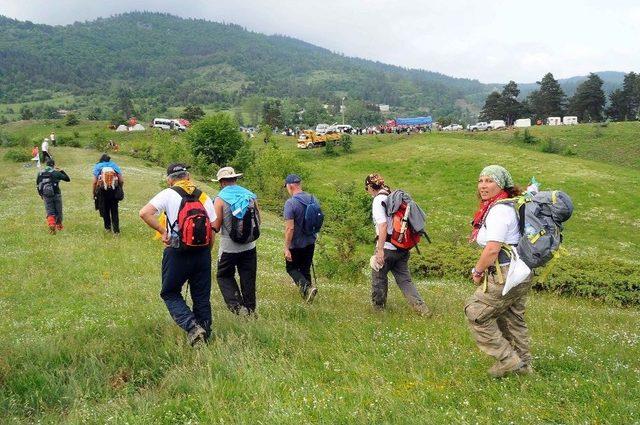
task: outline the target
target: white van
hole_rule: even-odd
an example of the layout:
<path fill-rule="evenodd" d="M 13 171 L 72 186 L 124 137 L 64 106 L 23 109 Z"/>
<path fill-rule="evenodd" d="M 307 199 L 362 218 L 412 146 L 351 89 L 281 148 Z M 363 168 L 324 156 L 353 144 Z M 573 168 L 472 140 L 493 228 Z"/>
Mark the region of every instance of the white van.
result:
<path fill-rule="evenodd" d="M 548 117 L 547 120 L 547 125 L 554 126 L 561 125 L 562 123 L 561 118 L 559 117 Z"/>
<path fill-rule="evenodd" d="M 326 133 L 328 130 L 330 126 L 327 124 L 318 124 L 316 127 L 315 131 L 316 133 L 321 135 Z"/>
<path fill-rule="evenodd" d="M 506 129 L 506 124 L 504 120 L 494 120 L 490 121 L 489 125 L 493 130 L 502 129 Z"/>
<path fill-rule="evenodd" d="M 186 127 L 184 125 L 180 124 L 179 120 L 175 119 L 158 118 L 154 118 L 151 127 L 163 130 L 171 130 L 186 131 Z"/>
<path fill-rule="evenodd" d="M 578 120 L 577 116 L 564 116 L 562 120 L 563 125 L 576 125 L 578 124 Z"/>
<path fill-rule="evenodd" d="M 531 127 L 531 120 L 530 118 L 527 118 L 523 119 L 517 119 L 514 123 L 514 127 L 518 128 Z"/>

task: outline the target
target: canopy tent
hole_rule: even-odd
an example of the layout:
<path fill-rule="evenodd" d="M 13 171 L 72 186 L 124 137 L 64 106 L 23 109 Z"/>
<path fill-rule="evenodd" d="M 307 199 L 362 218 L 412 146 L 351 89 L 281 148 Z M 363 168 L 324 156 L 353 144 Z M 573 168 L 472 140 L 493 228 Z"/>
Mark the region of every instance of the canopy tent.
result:
<path fill-rule="evenodd" d="M 396 123 L 398 126 L 402 125 L 409 126 L 432 125 L 432 116 L 427 117 L 422 117 L 400 118 L 396 118 Z"/>

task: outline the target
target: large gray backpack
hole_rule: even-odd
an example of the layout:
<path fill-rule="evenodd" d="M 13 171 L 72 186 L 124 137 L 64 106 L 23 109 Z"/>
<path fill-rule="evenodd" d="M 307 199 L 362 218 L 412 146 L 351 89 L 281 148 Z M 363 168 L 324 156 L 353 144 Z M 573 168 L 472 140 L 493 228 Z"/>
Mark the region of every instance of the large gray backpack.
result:
<path fill-rule="evenodd" d="M 562 233 L 563 223 L 569 219 L 573 212 L 573 204 L 571 199 L 566 193 L 559 191 L 545 191 L 530 195 L 525 195 L 498 202 L 511 204 L 516 209 L 521 237 L 517 247 L 517 251 L 522 260 L 532 269 L 544 266 L 555 256 L 563 239 Z"/>

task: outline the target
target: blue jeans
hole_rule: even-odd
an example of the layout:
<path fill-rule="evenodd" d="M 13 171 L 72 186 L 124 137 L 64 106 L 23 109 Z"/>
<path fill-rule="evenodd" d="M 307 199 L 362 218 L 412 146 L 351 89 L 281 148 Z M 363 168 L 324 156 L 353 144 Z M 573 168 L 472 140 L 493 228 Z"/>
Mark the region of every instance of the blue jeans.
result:
<path fill-rule="evenodd" d="M 207 338 L 211 333 L 212 318 L 210 297 L 211 287 L 211 250 L 207 248 L 195 250 L 180 250 L 172 248 L 165 248 L 162 261 L 162 289 L 160 295 L 164 301 L 171 316 L 182 329 L 188 332 L 197 324 L 201 326 L 207 333 Z M 182 286 L 188 281 L 189 285 L 189 290 L 193 304 L 193 312 L 189 309 L 181 293 Z"/>

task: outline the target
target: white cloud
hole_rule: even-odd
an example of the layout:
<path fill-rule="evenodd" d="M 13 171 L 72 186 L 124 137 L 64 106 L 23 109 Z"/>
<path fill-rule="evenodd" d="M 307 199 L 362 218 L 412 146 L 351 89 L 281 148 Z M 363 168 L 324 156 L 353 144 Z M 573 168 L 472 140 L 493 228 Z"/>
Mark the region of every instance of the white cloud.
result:
<path fill-rule="evenodd" d="M 476 78 L 484 82 L 505 82 L 511 79 L 521 82 L 538 81 L 545 72 L 552 72 L 557 77 L 567 77 L 602 70 L 640 70 L 640 50 L 637 33 L 640 22 L 640 8 L 635 0 L 611 0 L 605 4 L 595 0 L 539 0 L 534 3 L 521 0 L 497 0 L 482 2 L 471 0 L 341 0 L 310 1 L 298 0 L 219 0 L 214 2 L 203 0 L 113 0 L 109 2 L 91 2 L 75 0 L 57 0 L 53 8 L 51 0 L 1 0 L 0 13 L 18 19 L 51 24 L 66 24 L 133 10 L 162 11 L 182 16 L 237 23 L 257 32 L 285 34 L 352 56 L 362 57 L 403 66 L 421 68 L 459 77 Z"/>

